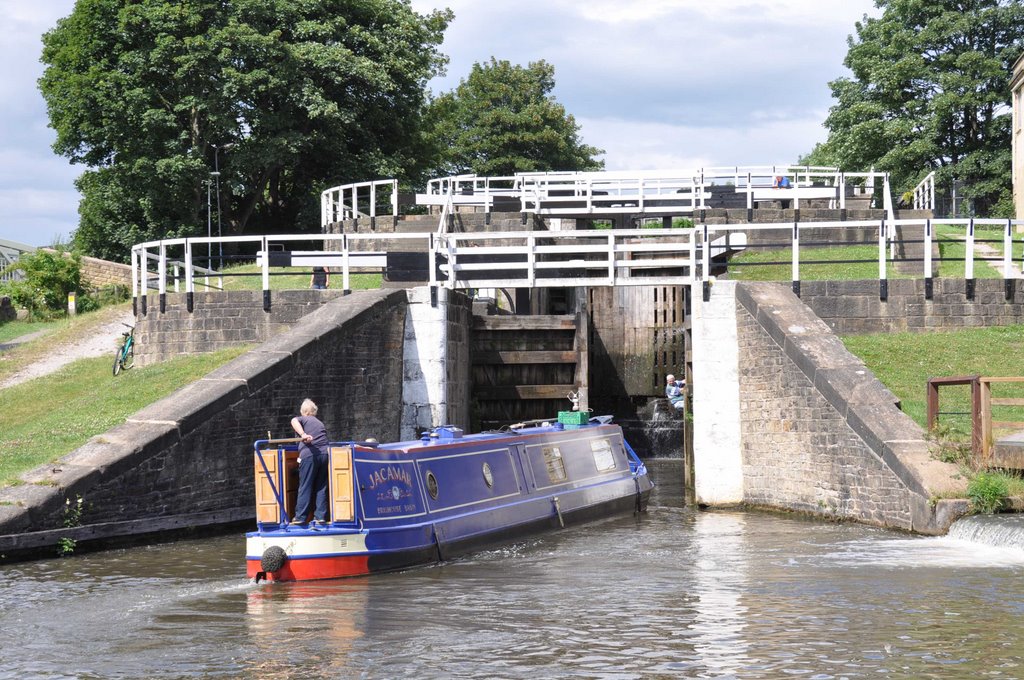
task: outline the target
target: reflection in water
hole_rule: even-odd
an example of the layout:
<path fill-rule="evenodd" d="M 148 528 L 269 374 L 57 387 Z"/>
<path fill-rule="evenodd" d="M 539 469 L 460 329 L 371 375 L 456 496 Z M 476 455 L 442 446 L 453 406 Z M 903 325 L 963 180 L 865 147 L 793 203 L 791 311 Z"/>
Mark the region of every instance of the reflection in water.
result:
<path fill-rule="evenodd" d="M 233 536 L 0 567 L 0 678 L 218 677 L 519 678 L 557 677 L 815 678 L 1024 677 L 1024 551 L 989 548 L 948 539 L 915 538 L 862 526 L 820 523 L 757 513 L 691 511 L 662 496 L 646 516 L 621 518 L 537 538 L 434 567 L 347 580 L 254 586 L 244 578 L 243 539 Z"/>
<path fill-rule="evenodd" d="M 700 516 L 694 524 L 694 546 L 693 561 L 696 601 L 693 628 L 697 631 L 693 644 L 702 665 L 716 677 L 735 672 L 749 664 L 746 654 L 747 647 L 742 636 L 747 609 L 743 603 L 746 591 L 748 566 L 743 555 L 744 515 L 736 513 L 713 513 Z"/>
<path fill-rule="evenodd" d="M 340 581 L 324 581 L 275 584 L 271 587 L 256 587 L 247 593 L 245 622 L 248 628 L 248 645 L 261 651 L 259 658 L 251 659 L 248 670 L 255 676 L 274 677 L 302 677 L 308 675 L 307 663 L 310 656 L 322 660 L 321 669 L 336 677 L 348 677 L 354 675 L 348 661 L 357 641 L 363 637 L 369 582 L 364 577 Z M 290 657 L 297 652 L 303 657 L 297 660 Z"/>

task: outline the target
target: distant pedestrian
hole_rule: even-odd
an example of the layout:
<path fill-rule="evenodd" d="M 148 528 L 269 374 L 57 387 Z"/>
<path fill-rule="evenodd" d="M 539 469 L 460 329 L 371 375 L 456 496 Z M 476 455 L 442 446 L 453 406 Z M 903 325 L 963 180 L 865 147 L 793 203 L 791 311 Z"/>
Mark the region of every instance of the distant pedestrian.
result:
<path fill-rule="evenodd" d="M 295 512 L 291 524 L 304 524 L 308 517 L 315 497 L 314 521 L 316 525 L 326 525 L 328 505 L 329 442 L 324 424 L 316 417 L 319 408 L 311 399 L 305 399 L 300 406 L 300 415 L 291 419 L 291 425 L 296 433 L 302 440 L 299 446 L 299 487 Z"/>
<path fill-rule="evenodd" d="M 674 375 L 670 374 L 666 376 L 666 384 L 665 393 L 671 404 L 678 410 L 683 410 L 685 407 L 685 397 L 683 390 L 685 387 L 685 380 L 676 380 Z"/>
<path fill-rule="evenodd" d="M 320 290 L 329 288 L 330 274 L 326 268 L 322 267 L 313 267 L 310 283 L 310 288 Z"/>

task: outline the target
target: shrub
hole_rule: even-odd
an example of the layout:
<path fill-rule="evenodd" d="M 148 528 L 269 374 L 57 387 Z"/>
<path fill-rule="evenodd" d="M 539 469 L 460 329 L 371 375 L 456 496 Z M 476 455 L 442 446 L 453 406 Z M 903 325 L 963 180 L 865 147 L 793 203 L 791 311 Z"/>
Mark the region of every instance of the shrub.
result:
<path fill-rule="evenodd" d="M 981 471 L 968 484 L 967 494 L 971 502 L 972 509 L 976 512 L 990 514 L 1003 508 L 1009 494 L 1009 484 L 1005 476 L 998 473 Z"/>
<path fill-rule="evenodd" d="M 76 255 L 65 256 L 61 253 L 38 249 L 35 253 L 22 255 L 10 269 L 23 272 L 23 279 L 4 284 L 2 292 L 11 297 L 13 303 L 28 310 L 30 318 L 40 317 L 47 318 L 57 315 L 65 310 L 69 293 L 81 294 L 80 256 Z"/>

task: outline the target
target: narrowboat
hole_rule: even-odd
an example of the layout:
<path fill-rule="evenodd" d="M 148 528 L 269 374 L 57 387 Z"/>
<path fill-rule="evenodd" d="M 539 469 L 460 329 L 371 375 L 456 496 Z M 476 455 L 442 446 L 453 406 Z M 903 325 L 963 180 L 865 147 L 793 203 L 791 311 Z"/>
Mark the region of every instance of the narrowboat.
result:
<path fill-rule="evenodd" d="M 329 445 L 329 522 L 321 527 L 291 520 L 296 505 L 298 440 L 259 440 L 254 446 L 257 531 L 247 533 L 247 575 L 257 580 L 282 581 L 348 577 L 436 562 L 528 535 L 612 515 L 644 511 L 653 485 L 644 466 L 608 415 L 567 422 L 532 422 L 499 431 L 465 435 L 458 427 L 444 426 L 425 433 L 419 440 L 385 444 L 349 441 Z"/>

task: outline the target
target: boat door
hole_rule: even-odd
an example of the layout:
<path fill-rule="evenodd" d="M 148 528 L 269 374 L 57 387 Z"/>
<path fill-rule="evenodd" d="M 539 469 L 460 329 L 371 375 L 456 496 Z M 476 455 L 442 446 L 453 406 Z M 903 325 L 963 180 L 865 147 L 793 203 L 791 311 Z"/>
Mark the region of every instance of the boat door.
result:
<path fill-rule="evenodd" d="M 354 486 L 353 463 L 353 450 L 351 445 L 344 446 L 331 446 L 329 450 L 330 458 L 330 472 L 329 481 L 330 485 L 331 511 L 330 522 L 354 522 Z"/>
<path fill-rule="evenodd" d="M 514 459 L 518 461 L 518 465 L 521 479 L 525 485 L 525 492 L 530 493 L 536 489 L 536 481 L 533 474 L 533 470 L 528 459 L 528 455 L 524 444 L 518 443 L 509 445 L 510 450 L 514 452 Z M 524 491 L 524 489 L 519 490 Z"/>

